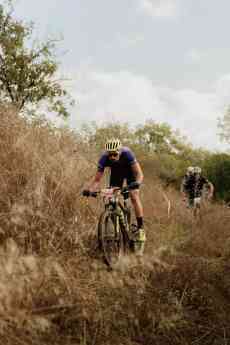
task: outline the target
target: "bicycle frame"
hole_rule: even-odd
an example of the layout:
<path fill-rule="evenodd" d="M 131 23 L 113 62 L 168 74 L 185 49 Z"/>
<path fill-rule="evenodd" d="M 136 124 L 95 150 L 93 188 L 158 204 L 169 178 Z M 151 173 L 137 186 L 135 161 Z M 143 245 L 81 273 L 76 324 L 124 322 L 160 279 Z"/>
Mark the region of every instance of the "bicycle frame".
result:
<path fill-rule="evenodd" d="M 123 226 L 128 230 L 129 230 L 130 224 L 130 208 L 128 204 L 128 197 L 129 199 L 128 190 L 125 188 L 122 189 L 118 188 L 108 188 L 106 189 L 102 189 L 100 192 L 103 198 L 103 201 L 105 205 L 105 209 L 109 209 L 112 212 L 116 211 L 118 216 L 117 218 L 116 216 L 116 227 L 120 226 L 119 225 L 119 222 L 123 223 L 124 222 Z M 121 196 L 122 194 L 124 199 L 122 204 L 119 198 L 120 194 Z M 120 208 L 121 212 L 118 212 Z"/>
<path fill-rule="evenodd" d="M 186 199 L 187 207 L 190 211 L 193 217 L 197 220 L 201 219 L 201 208 L 203 203 L 202 201 L 202 197 L 198 197 L 190 198 L 189 197 L 188 195 Z"/>
<path fill-rule="evenodd" d="M 108 188 L 102 189 L 96 192 L 89 192 L 88 196 L 96 197 L 99 195 L 101 196 L 104 204 L 104 210 L 101 214 L 98 221 L 97 231 L 98 239 L 98 247 L 102 252 L 105 263 L 111 268 L 118 260 L 120 255 L 132 249 L 132 239 L 130 235 L 131 209 L 128 201 L 129 197 L 129 191 L 127 187 L 123 188 L 116 187 L 112 188 Z M 123 196 L 123 202 L 121 201 L 120 196 Z"/>

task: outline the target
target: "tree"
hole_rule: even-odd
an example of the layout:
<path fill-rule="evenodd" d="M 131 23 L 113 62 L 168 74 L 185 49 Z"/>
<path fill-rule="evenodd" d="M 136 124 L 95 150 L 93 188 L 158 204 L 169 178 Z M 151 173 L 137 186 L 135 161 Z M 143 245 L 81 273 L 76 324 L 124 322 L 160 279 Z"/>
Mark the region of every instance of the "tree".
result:
<path fill-rule="evenodd" d="M 143 145 L 147 151 L 151 152 L 162 153 L 162 152 L 167 153 L 178 153 L 185 145 L 181 143 L 186 138 L 181 138 L 178 133 L 174 132 L 171 128 L 167 123 L 156 123 L 152 120 L 148 120 L 144 125 L 138 126 L 135 132 L 135 135 L 139 144 Z"/>
<path fill-rule="evenodd" d="M 98 151 L 104 150 L 105 144 L 106 141 L 111 138 L 119 138 L 123 145 L 129 145 L 133 146 L 134 140 L 132 131 L 127 123 L 121 124 L 117 122 L 113 123 L 106 123 L 102 125 L 99 125 L 95 122 L 91 122 L 90 124 L 86 124 L 82 126 L 81 131 L 82 136 L 83 134 L 83 140 L 92 147 L 93 147 Z"/>
<path fill-rule="evenodd" d="M 214 184 L 215 190 L 215 194 L 218 199 L 223 199 L 228 202 L 230 202 L 230 155 L 226 153 L 215 153 L 217 154 L 210 155 L 209 159 L 207 159 L 204 163 L 204 169 L 206 173 L 209 180 Z"/>
<path fill-rule="evenodd" d="M 47 105 L 48 109 L 66 117 L 68 116 L 67 104 L 73 104 L 67 92 L 55 78 L 58 68 L 58 64 L 54 59 L 54 50 L 56 46 L 56 41 L 52 40 L 42 43 L 36 42 L 32 42 L 33 25 L 24 23 L 13 18 L 13 9 L 12 2 L 9 0 L 9 6 L 0 5 L 0 101 L 6 103 L 10 103 L 21 112 L 29 106 Z"/>

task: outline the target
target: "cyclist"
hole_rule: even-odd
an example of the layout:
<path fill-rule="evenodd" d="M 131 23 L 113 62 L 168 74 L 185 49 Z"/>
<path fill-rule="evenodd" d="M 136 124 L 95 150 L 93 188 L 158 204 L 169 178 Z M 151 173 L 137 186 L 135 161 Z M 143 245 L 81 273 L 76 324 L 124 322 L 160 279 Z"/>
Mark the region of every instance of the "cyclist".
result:
<path fill-rule="evenodd" d="M 146 238 L 144 229 L 143 214 L 143 209 L 139 193 L 139 188 L 143 180 L 143 173 L 141 167 L 132 151 L 127 147 L 123 147 L 119 139 L 109 139 L 105 145 L 105 152 L 101 156 L 98 162 L 98 166 L 97 171 L 87 190 L 83 190 L 83 195 L 87 196 L 88 192 L 93 192 L 97 190 L 105 169 L 107 166 L 110 170 L 110 187 L 122 187 L 125 180 L 130 191 L 130 198 L 135 211 L 137 226 L 135 226 L 134 239 L 134 245 L 136 254 L 141 255 L 143 254 L 144 246 Z"/>
<path fill-rule="evenodd" d="M 195 206 L 200 207 L 201 198 L 204 192 L 204 188 L 207 192 L 208 190 L 207 199 L 209 200 L 213 197 L 214 189 L 214 187 L 212 183 L 206 178 L 202 175 L 202 170 L 199 166 L 193 167 L 189 166 L 191 167 L 188 167 L 185 175 L 182 180 L 181 187 L 181 192 L 185 201 L 186 199 L 188 203 L 188 207 L 191 208 Z"/>

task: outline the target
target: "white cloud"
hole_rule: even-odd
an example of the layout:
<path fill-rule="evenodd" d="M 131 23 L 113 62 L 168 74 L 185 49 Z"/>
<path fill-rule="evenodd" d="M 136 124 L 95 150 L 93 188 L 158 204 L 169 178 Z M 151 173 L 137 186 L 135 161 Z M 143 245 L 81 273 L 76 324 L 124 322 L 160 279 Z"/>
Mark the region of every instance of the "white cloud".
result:
<path fill-rule="evenodd" d="M 123 47 L 131 46 L 135 46 L 143 42 L 144 40 L 144 35 L 139 33 L 137 34 L 127 35 L 123 35 L 119 33 L 118 33 L 116 38 L 119 45 Z"/>
<path fill-rule="evenodd" d="M 186 52 L 185 56 L 185 60 L 190 63 L 196 64 L 201 62 L 201 61 L 205 56 L 206 55 L 202 52 L 194 48 L 190 49 L 190 50 Z"/>
<path fill-rule="evenodd" d="M 229 74 L 222 76 L 216 83 L 216 93 L 221 96 L 220 98 L 223 104 L 223 102 L 229 105 L 230 91 L 230 74 Z"/>
<path fill-rule="evenodd" d="M 138 10 L 152 17 L 173 17 L 177 15 L 178 13 L 179 7 L 178 0 L 138 0 Z"/>
<path fill-rule="evenodd" d="M 128 122 L 133 125 L 139 124 L 143 124 L 146 120 L 151 118 L 157 122 L 166 122 L 170 124 L 173 129 L 178 129 L 196 146 L 200 146 L 211 149 L 224 149 L 226 146 L 220 143 L 217 134 L 217 117 L 223 113 L 226 104 L 230 104 L 230 75 L 224 77 L 217 81 L 211 91 L 204 92 L 200 92 L 190 89 L 175 90 L 171 88 L 156 85 L 149 79 L 144 76 L 135 74 L 125 71 L 107 73 L 90 69 L 83 68 L 76 78 L 76 86 L 75 97 L 77 101 L 77 105 L 75 113 L 70 120 L 71 126 L 76 127 L 82 122 L 96 121 L 99 125 L 107 121 L 113 121 Z"/>

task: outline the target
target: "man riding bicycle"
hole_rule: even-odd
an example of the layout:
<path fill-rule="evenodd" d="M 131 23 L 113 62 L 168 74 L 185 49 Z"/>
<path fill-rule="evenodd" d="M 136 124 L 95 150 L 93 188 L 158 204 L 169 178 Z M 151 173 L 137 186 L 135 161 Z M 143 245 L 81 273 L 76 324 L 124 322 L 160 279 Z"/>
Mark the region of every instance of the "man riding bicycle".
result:
<path fill-rule="evenodd" d="M 126 181 L 130 194 L 130 198 L 136 215 L 137 225 L 134 238 L 135 242 L 135 253 L 142 255 L 144 248 L 144 244 L 146 239 L 143 221 L 143 209 L 139 193 L 139 188 L 143 180 L 143 173 L 141 167 L 132 151 L 127 147 L 122 147 L 121 143 L 119 139 L 109 139 L 105 145 L 105 152 L 101 156 L 98 162 L 98 166 L 97 171 L 87 190 L 83 190 L 83 195 L 87 196 L 89 193 L 97 190 L 104 173 L 104 170 L 107 166 L 110 170 L 110 181 L 109 183 L 110 187 L 122 187 L 125 180 Z"/>
<path fill-rule="evenodd" d="M 214 189 L 214 187 L 212 183 L 206 178 L 202 175 L 202 170 L 201 168 L 197 166 L 198 167 L 188 167 L 185 175 L 182 180 L 181 187 L 181 192 L 183 196 L 184 200 L 188 202 L 187 206 L 192 209 L 194 206 L 199 208 L 200 207 L 201 199 L 202 195 L 203 197 L 204 187 L 208 191 L 207 198 L 209 200 L 213 197 Z"/>

